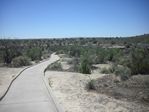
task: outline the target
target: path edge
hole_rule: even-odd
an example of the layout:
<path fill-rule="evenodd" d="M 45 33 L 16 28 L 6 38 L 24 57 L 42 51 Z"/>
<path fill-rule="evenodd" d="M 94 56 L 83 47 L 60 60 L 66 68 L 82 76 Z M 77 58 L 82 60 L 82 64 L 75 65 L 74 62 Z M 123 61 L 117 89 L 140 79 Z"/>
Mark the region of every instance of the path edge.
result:
<path fill-rule="evenodd" d="M 18 73 L 15 77 L 15 78 L 12 79 L 9 85 L 4 93 L 0 98 L 0 100 L 1 102 L 4 97 L 5 97 L 9 90 L 14 81 L 19 77 L 22 73 L 23 72 L 27 69 L 37 65 L 48 60 L 49 59 L 51 59 L 49 58 L 47 59 L 46 59 L 42 61 L 40 61 L 40 62 L 33 65 L 28 66 L 26 67 Z"/>
<path fill-rule="evenodd" d="M 49 66 L 47 66 L 44 71 L 43 78 L 44 83 L 49 93 L 49 94 L 51 97 L 56 107 L 57 111 L 58 112 L 64 112 L 63 108 L 61 106 L 58 102 L 58 101 L 54 95 L 52 91 L 52 89 L 49 84 L 48 81 L 47 77 L 46 76 L 47 67 Z M 59 59 L 55 61 L 50 64 L 51 66 L 51 64 L 56 62 L 57 61 L 61 59 L 59 57 Z"/>
<path fill-rule="evenodd" d="M 15 78 L 12 79 L 9 85 L 3 95 L 0 97 L 0 101 L 5 97 L 9 90 L 13 82 L 20 76 L 22 72 L 31 67 L 33 66 L 28 66 L 30 67 L 27 67 L 20 71 L 15 77 Z"/>

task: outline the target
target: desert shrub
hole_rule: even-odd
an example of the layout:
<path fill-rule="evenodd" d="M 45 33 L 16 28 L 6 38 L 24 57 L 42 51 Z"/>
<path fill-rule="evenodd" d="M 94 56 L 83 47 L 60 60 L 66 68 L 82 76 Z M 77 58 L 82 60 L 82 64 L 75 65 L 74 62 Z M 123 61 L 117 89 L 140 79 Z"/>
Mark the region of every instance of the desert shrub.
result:
<path fill-rule="evenodd" d="M 148 74 L 149 72 L 149 50 L 144 48 L 136 48 L 132 50 L 131 55 L 131 59 L 130 68 L 133 75 L 136 74 L 140 74 L 138 73 L 143 74 Z"/>
<path fill-rule="evenodd" d="M 80 71 L 81 73 L 86 74 L 90 74 L 91 72 L 91 67 L 87 54 L 85 57 L 85 55 L 81 57 Z"/>
<path fill-rule="evenodd" d="M 43 51 L 39 48 L 32 48 L 28 50 L 26 55 L 32 59 L 30 60 L 41 60 L 42 52 Z"/>
<path fill-rule="evenodd" d="M 118 60 L 116 59 L 122 55 L 122 53 L 120 49 L 113 49 L 115 48 L 111 49 L 97 48 L 96 47 L 96 52 L 95 53 L 91 53 L 93 54 L 91 55 L 96 54 L 94 57 L 95 58 L 92 58 L 94 61 L 93 60 L 94 64 L 105 63 L 108 61 L 110 61 L 114 62 Z"/>
<path fill-rule="evenodd" d="M 70 46 L 69 53 L 68 54 L 73 57 L 79 57 L 81 54 L 81 48 L 80 48 L 77 46 L 72 46 L 71 48 Z"/>
<path fill-rule="evenodd" d="M 21 55 L 21 53 L 18 49 L 14 48 L 4 48 L 6 49 L 2 50 L 2 56 L 4 63 L 9 64 L 11 63 L 12 59 Z"/>
<path fill-rule="evenodd" d="M 94 58 L 96 63 L 94 64 L 105 63 L 105 59 L 106 53 L 104 49 L 97 49 L 96 53 L 96 57 Z"/>
<path fill-rule="evenodd" d="M 107 49 L 105 50 L 106 54 L 105 57 L 105 61 L 107 61 L 116 62 L 120 56 L 121 57 L 123 55 L 121 49 L 113 48 L 109 48 L 111 49 Z"/>
<path fill-rule="evenodd" d="M 149 72 L 149 57 L 148 59 L 149 55 L 149 50 L 146 48 L 131 48 L 131 49 L 128 53 L 128 54 L 122 57 L 121 56 L 117 62 L 117 64 L 118 64 L 128 67 L 131 71 L 131 75 L 144 74 L 148 74 Z"/>
<path fill-rule="evenodd" d="M 105 61 L 112 61 L 114 57 L 115 53 L 115 50 L 111 49 L 107 49 L 106 52 Z"/>
<path fill-rule="evenodd" d="M 13 65 L 11 66 L 18 67 L 30 65 L 30 59 L 28 57 L 22 56 L 18 56 L 20 57 L 17 57 L 13 59 L 11 64 Z"/>
<path fill-rule="evenodd" d="M 91 79 L 90 79 L 88 83 L 87 83 L 85 87 L 87 91 L 88 89 L 88 91 L 91 90 L 95 90 L 95 88 L 94 84 L 95 80 Z"/>
<path fill-rule="evenodd" d="M 131 75 L 131 70 L 127 67 L 120 65 L 113 64 L 112 67 L 107 68 L 103 68 L 101 71 L 101 73 L 108 74 L 114 73 L 115 75 L 120 77 L 122 81 L 123 80 L 127 80 Z"/>
<path fill-rule="evenodd" d="M 58 61 L 57 61 L 53 63 L 48 66 L 45 71 L 48 70 L 53 70 L 62 71 L 62 66 L 60 62 Z"/>
<path fill-rule="evenodd" d="M 118 65 L 115 69 L 114 71 L 115 75 L 120 77 L 122 81 L 123 80 L 127 80 L 131 75 L 131 70 L 127 67 L 122 66 Z"/>
<path fill-rule="evenodd" d="M 0 39 L 0 56 L 2 60 L 2 62 L 6 64 L 10 64 L 13 58 L 20 56 L 22 54 L 21 50 L 23 50 L 17 47 L 19 46 L 16 46 L 16 42 L 13 40 L 6 39 L 2 39 L 1 41 Z"/>
<path fill-rule="evenodd" d="M 98 61 L 96 54 L 94 53 L 95 54 L 91 53 L 89 57 L 90 63 L 93 64 L 97 64 L 97 59 Z"/>
<path fill-rule="evenodd" d="M 130 67 L 131 63 L 131 58 L 128 54 L 128 56 L 119 57 L 118 62 L 117 60 L 117 64 L 125 66 Z"/>

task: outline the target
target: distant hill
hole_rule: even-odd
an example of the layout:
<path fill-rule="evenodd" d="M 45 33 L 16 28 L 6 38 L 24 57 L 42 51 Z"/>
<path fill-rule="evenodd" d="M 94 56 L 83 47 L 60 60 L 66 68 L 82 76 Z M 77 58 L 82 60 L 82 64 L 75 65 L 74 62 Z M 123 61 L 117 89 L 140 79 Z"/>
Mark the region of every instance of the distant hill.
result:
<path fill-rule="evenodd" d="M 142 35 L 130 37 L 125 38 L 133 43 L 145 43 L 149 44 L 149 34 L 146 34 Z"/>

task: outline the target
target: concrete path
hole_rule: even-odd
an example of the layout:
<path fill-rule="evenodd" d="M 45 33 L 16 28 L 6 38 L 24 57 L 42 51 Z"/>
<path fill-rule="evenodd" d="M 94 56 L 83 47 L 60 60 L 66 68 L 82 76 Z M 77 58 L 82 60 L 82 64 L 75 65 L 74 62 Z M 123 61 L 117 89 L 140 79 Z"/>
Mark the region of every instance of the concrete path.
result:
<path fill-rule="evenodd" d="M 59 109 L 54 102 L 52 97 L 49 92 L 45 84 L 43 79 L 44 77 L 43 73 L 45 68 L 51 63 L 52 63 L 60 58 L 57 55 L 53 54 L 52 53 L 50 60 L 43 62 L 25 70 L 18 78 L 14 81 L 5 97 L 4 97 L 0 103 L 0 112 L 58 112 Z"/>

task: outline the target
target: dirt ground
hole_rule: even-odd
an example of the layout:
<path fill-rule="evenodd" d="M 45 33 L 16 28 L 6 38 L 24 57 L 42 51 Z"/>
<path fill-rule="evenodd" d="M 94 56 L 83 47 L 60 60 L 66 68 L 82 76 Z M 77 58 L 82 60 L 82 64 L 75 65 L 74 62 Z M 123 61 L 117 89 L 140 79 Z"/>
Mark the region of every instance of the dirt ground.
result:
<path fill-rule="evenodd" d="M 95 80 L 93 85 L 94 85 L 95 90 L 99 92 L 100 93 L 106 94 L 115 97 L 113 98 L 124 100 L 136 102 L 143 104 L 149 105 L 149 75 L 135 75 L 129 78 L 128 80 L 124 81 L 118 81 L 116 76 L 112 75 L 107 75 L 101 78 L 99 78 Z"/>
<path fill-rule="evenodd" d="M 106 83 L 110 85 L 113 86 L 112 84 L 114 84 L 113 81 L 111 81 L 111 77 L 109 80 L 106 78 L 103 77 L 107 77 L 107 74 L 102 74 L 100 73 L 103 67 L 104 68 L 108 68 L 112 65 L 106 64 L 98 64 L 93 66 L 97 69 L 92 70 L 92 74 L 91 75 L 87 75 L 79 73 L 71 72 L 67 72 L 71 66 L 71 64 L 66 63 L 72 59 L 70 58 L 69 58 L 64 55 L 60 55 L 61 58 L 60 61 L 62 65 L 62 67 L 64 71 L 59 72 L 55 71 L 47 71 L 46 74 L 46 78 L 48 78 L 49 82 L 50 85 L 57 100 L 63 108 L 65 112 L 145 112 L 149 111 L 149 109 L 147 105 L 142 104 L 130 101 L 123 99 L 118 99 L 114 98 L 111 94 L 111 96 L 107 94 L 106 95 L 104 91 L 100 91 L 101 88 L 99 88 L 99 91 L 88 91 L 86 88 L 87 83 L 91 80 L 89 79 L 97 80 L 96 83 L 100 83 L 100 79 L 105 79 L 103 83 L 103 80 L 99 87 L 104 87 L 105 90 L 105 87 L 101 85 L 103 85 Z M 127 81 L 125 85 L 129 84 Z M 110 87 L 107 89 L 111 91 Z M 112 83 L 107 83 L 108 82 L 112 82 Z"/>
<path fill-rule="evenodd" d="M 87 91 L 85 88 L 86 85 L 89 80 L 88 76 L 83 74 L 77 73 L 65 72 L 47 71 L 46 73 L 46 77 L 48 78 L 54 94 L 56 98 L 62 107 L 64 108 L 65 112 L 145 112 L 149 111 L 148 107 L 146 106 L 131 102 L 123 101 L 115 99 L 112 97 L 107 96 L 103 94 L 98 93 L 94 91 Z M 99 78 L 105 76 L 102 74 L 95 74 L 90 76 L 94 79 L 96 78 Z"/>
<path fill-rule="evenodd" d="M 16 68 L 12 68 L 4 67 L 0 67 L 0 97 L 5 93 L 11 81 L 17 76 L 19 72 L 25 68 L 26 67 Z"/>

